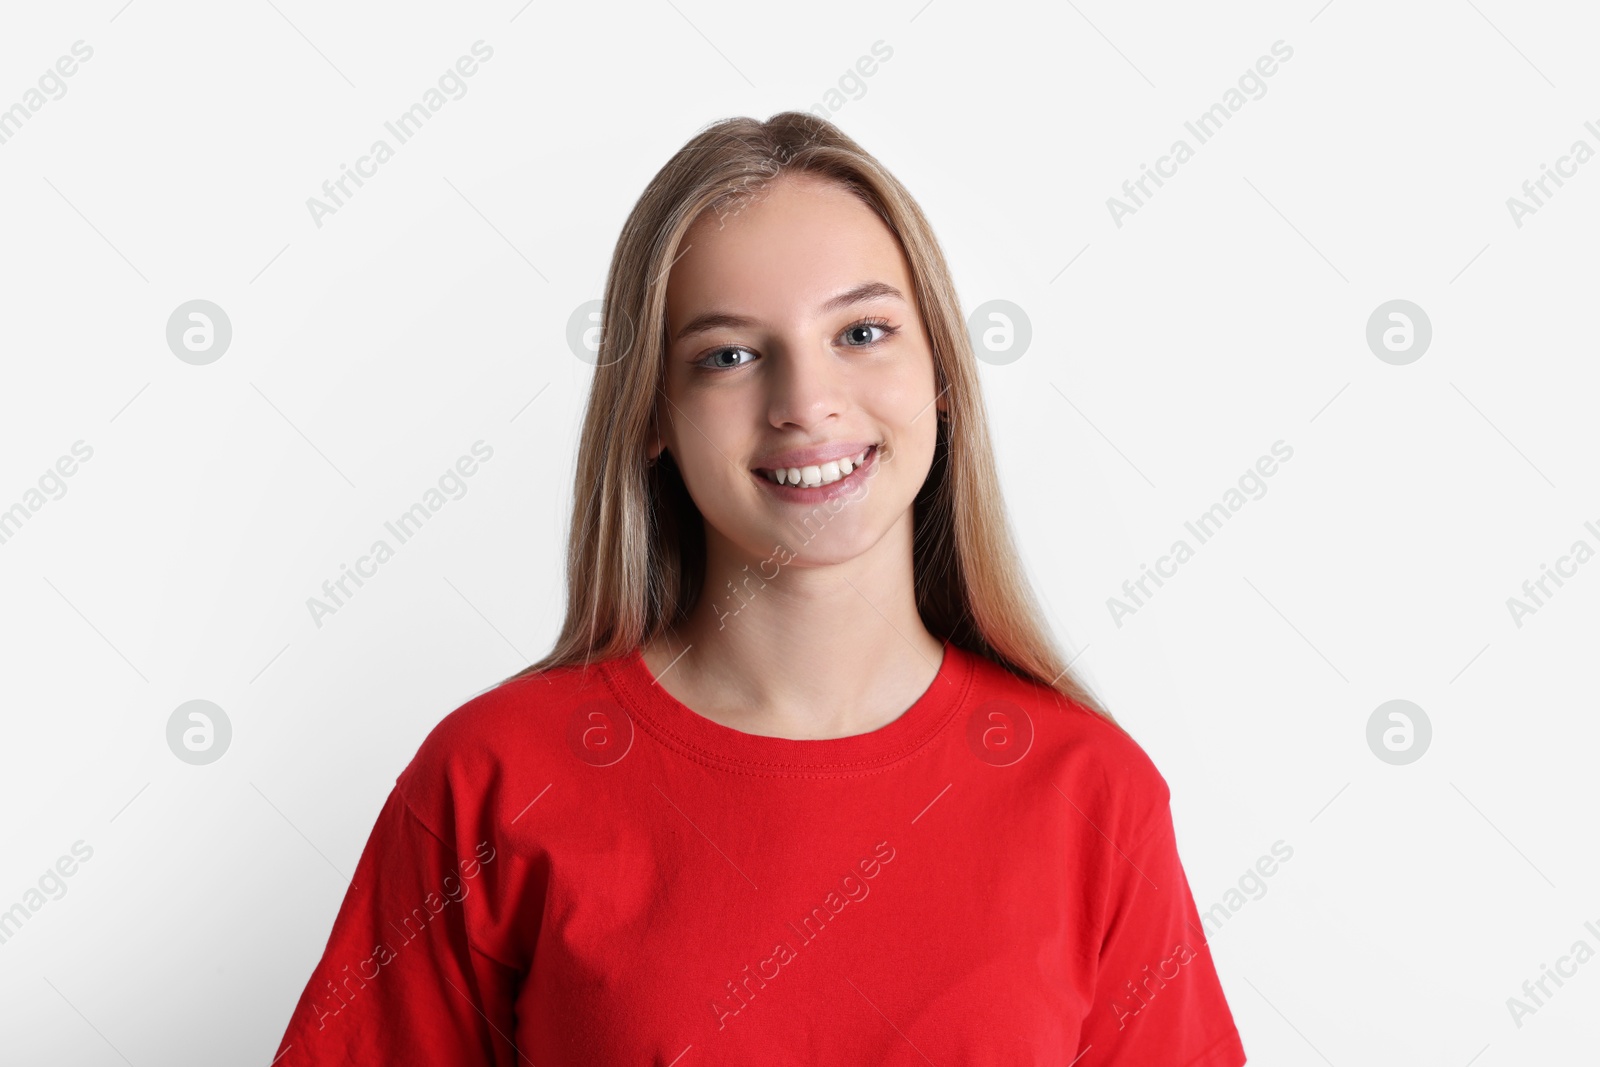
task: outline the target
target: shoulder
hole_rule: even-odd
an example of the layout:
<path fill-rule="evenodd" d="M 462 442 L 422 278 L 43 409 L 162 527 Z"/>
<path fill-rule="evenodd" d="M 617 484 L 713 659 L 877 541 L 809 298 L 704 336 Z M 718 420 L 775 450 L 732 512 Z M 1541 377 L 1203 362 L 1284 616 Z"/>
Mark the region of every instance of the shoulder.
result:
<path fill-rule="evenodd" d="M 427 734 L 413 762 L 414 767 L 494 756 L 498 750 L 551 717 L 552 712 L 581 697 L 589 690 L 604 687 L 600 663 L 582 667 L 567 667 L 541 672 L 502 682 L 471 697 L 443 716 Z"/>
<path fill-rule="evenodd" d="M 530 783 L 549 773 L 566 754 L 563 747 L 575 709 L 610 692 L 605 675 L 606 662 L 556 668 L 506 681 L 476 695 L 449 711 L 431 728 L 395 783 L 414 814 L 439 836 L 448 838 L 447 830 L 459 829 L 474 808 L 488 808 L 523 795 Z"/>
<path fill-rule="evenodd" d="M 968 699 L 969 716 L 1027 736 L 1028 751 L 1018 759 L 1019 770 L 1025 763 L 1089 819 L 1118 841 L 1134 841 L 1157 824 L 1169 811 L 1170 791 L 1166 780 L 1144 747 L 1123 727 L 1047 685 L 1017 675 L 989 659 L 973 654 L 976 665 L 973 686 Z"/>

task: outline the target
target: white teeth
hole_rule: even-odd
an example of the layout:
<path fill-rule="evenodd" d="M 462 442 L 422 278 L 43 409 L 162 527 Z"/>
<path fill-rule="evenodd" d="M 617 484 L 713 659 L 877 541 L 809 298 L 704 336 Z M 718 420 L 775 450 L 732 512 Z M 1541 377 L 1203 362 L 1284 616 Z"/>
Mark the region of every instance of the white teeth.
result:
<path fill-rule="evenodd" d="M 871 451 L 870 447 L 858 455 L 820 464 L 797 468 L 779 469 L 765 473 L 767 477 L 778 484 L 799 485 L 814 487 L 833 483 L 848 475 L 863 464 L 867 455 Z"/>

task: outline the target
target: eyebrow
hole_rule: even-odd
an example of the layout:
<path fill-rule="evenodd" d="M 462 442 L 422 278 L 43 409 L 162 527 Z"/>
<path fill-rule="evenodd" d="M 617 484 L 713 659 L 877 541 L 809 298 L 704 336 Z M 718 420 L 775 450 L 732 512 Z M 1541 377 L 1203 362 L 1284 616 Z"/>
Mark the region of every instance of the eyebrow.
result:
<path fill-rule="evenodd" d="M 906 301 L 904 294 L 893 285 L 875 281 L 858 284 L 825 301 L 819 308 L 819 312 L 824 314 L 844 309 L 853 305 L 880 298 Z M 758 325 L 758 321 L 749 317 L 723 312 L 707 312 L 692 318 L 674 337 L 671 343 L 677 343 L 690 335 L 722 328 L 745 328 Z"/>

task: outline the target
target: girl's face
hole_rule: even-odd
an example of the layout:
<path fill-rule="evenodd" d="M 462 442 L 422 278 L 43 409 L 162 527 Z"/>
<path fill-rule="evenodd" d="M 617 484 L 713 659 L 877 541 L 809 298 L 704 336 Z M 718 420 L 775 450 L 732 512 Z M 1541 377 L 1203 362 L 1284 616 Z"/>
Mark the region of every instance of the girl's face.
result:
<path fill-rule="evenodd" d="M 668 348 L 653 456 L 664 446 L 673 456 L 689 493 L 707 522 L 710 545 L 760 559 L 772 557 L 780 544 L 788 550 L 774 562 L 836 563 L 865 553 L 901 520 L 910 521 L 910 508 L 931 467 L 943 397 L 938 395 L 930 342 L 915 304 L 908 265 L 893 234 L 875 212 L 843 187 L 808 175 L 785 176 L 721 219 L 713 211 L 692 226 L 668 277 Z M 826 460 L 870 450 L 865 465 L 831 486 L 824 483 L 844 472 Z M 801 470 L 801 485 L 773 483 L 767 470 Z"/>

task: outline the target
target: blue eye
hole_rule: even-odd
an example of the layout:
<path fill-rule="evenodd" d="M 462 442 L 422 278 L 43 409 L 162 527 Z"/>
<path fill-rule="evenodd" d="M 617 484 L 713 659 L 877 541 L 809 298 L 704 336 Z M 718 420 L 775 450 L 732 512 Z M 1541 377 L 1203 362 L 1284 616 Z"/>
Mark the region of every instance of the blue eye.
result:
<path fill-rule="evenodd" d="M 898 329 L 882 319 L 866 319 L 846 327 L 844 332 L 847 336 L 855 331 L 877 329 L 883 331 L 884 337 L 876 340 L 869 339 L 861 344 L 847 346 L 852 347 L 867 347 L 893 335 Z"/>
<path fill-rule="evenodd" d="M 722 355 L 729 354 L 749 353 L 749 350 L 738 346 L 725 346 L 714 350 L 701 359 L 697 364 L 713 370 L 731 369 L 744 364 L 737 363 L 731 364 L 713 364 L 709 362 Z"/>
<path fill-rule="evenodd" d="M 880 343 L 898 332 L 899 328 L 882 319 L 873 318 L 859 321 L 844 328 L 840 335 L 845 347 L 867 348 Z M 754 356 L 754 352 L 742 346 L 730 345 L 714 349 L 696 362 L 695 366 L 714 371 L 735 369 L 746 364 L 749 360 L 729 363 L 718 362 L 719 357 L 731 354 L 735 356 L 742 353 Z M 868 338 L 856 344 L 844 339 L 853 336 L 858 331 L 868 331 Z M 883 335 L 874 339 L 869 332 L 875 328 Z"/>

